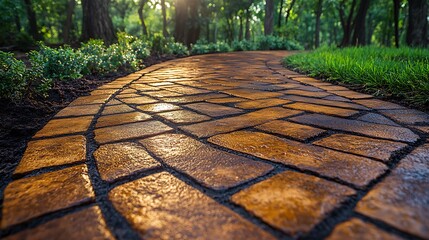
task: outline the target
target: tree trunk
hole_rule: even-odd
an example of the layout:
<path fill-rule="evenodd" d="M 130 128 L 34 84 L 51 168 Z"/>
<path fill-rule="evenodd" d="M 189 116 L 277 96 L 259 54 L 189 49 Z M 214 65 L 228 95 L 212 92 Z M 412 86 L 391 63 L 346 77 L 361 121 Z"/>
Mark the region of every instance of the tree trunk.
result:
<path fill-rule="evenodd" d="M 320 20 L 322 12 L 323 4 L 323 0 L 318 0 L 318 2 L 317 7 L 315 12 L 316 16 L 315 36 L 315 48 L 318 48 L 320 44 Z"/>
<path fill-rule="evenodd" d="M 196 43 L 199 38 L 200 32 L 200 25 L 199 20 L 198 13 L 200 6 L 200 0 L 187 0 L 189 5 L 189 21 L 187 25 L 189 26 L 186 36 L 187 36 L 186 43 L 189 47 L 192 44 Z"/>
<path fill-rule="evenodd" d="M 278 28 L 281 28 L 282 22 L 282 14 L 284 2 L 284 0 L 280 0 L 280 4 L 278 18 L 278 22 L 277 24 Z"/>
<path fill-rule="evenodd" d="M 63 39 L 64 43 L 69 43 L 71 42 L 71 38 L 70 35 L 73 24 L 73 16 L 76 4 L 76 1 L 74 0 L 68 0 L 67 5 L 66 15 L 66 19 L 64 24 L 63 33 Z"/>
<path fill-rule="evenodd" d="M 167 22 L 166 9 L 165 0 L 161 0 L 162 15 L 163 19 L 163 35 L 164 37 L 168 37 L 169 33 L 168 35 L 167 26 Z"/>
<path fill-rule="evenodd" d="M 33 8 L 31 0 L 24 0 L 25 5 L 27 14 L 27 18 L 29 23 L 29 32 L 32 37 L 36 40 L 40 40 L 42 39 L 38 28 L 36 14 Z"/>
<path fill-rule="evenodd" d="M 185 38 L 186 32 L 185 34 L 186 29 L 186 25 L 188 20 L 187 9 L 188 8 L 187 4 L 187 0 L 176 0 L 175 5 L 175 28 L 174 35 L 175 39 L 177 42 L 186 43 L 186 36 Z"/>
<path fill-rule="evenodd" d="M 395 44 L 396 47 L 399 48 L 399 20 L 400 2 L 402 1 L 398 0 L 393 0 L 394 10 L 394 20 Z"/>
<path fill-rule="evenodd" d="M 406 40 L 408 45 L 411 46 L 418 47 L 416 46 L 422 47 L 426 47 L 428 44 L 428 23 L 427 19 L 428 15 L 428 5 L 427 0 L 408 0 L 409 6 L 408 26 Z"/>
<path fill-rule="evenodd" d="M 239 38 L 238 36 L 239 41 L 242 41 L 243 39 L 243 18 L 242 14 L 240 14 L 239 19 Z"/>
<path fill-rule="evenodd" d="M 245 39 L 249 41 L 251 37 L 250 28 L 250 17 L 251 17 L 249 9 L 246 9 L 246 21 L 245 26 L 246 24 L 245 29 Z"/>
<path fill-rule="evenodd" d="M 354 32 L 353 34 L 352 45 L 358 46 L 357 45 L 363 46 L 361 45 L 366 45 L 366 17 L 370 4 L 370 0 L 361 0 L 357 14 L 354 23 Z"/>
<path fill-rule="evenodd" d="M 138 8 L 138 12 L 139 18 L 141 22 L 143 35 L 146 36 L 148 36 L 148 32 L 147 27 L 144 20 L 144 15 L 143 13 L 144 7 L 147 2 L 147 0 L 140 0 Z"/>
<path fill-rule="evenodd" d="M 116 35 L 114 30 L 112 21 L 109 15 L 109 10 L 108 8 L 109 0 L 82 0 L 83 19 L 82 34 L 82 40 L 85 41 L 91 39 L 104 39 L 105 43 L 109 44 L 113 43 L 116 39 Z"/>
<path fill-rule="evenodd" d="M 264 29 L 264 33 L 267 37 L 267 35 L 271 35 L 273 34 L 274 22 L 274 0 L 265 0 L 265 10 Z"/>
<path fill-rule="evenodd" d="M 290 16 L 290 13 L 296 1 L 297 0 L 292 0 L 288 9 L 286 13 L 285 20 L 285 25 L 286 25 Z"/>
<path fill-rule="evenodd" d="M 350 42 L 352 30 L 352 21 L 354 13 L 355 8 L 357 3 L 357 0 L 353 0 L 350 9 L 347 19 L 344 26 L 343 27 L 343 39 L 341 45 L 343 47 L 350 45 Z M 341 3 L 343 4 L 346 2 L 344 1 Z"/>

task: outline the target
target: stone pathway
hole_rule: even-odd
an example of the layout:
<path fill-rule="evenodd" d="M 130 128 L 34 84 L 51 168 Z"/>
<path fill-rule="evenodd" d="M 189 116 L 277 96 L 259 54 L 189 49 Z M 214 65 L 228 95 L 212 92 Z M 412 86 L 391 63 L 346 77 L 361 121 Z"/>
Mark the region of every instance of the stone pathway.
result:
<path fill-rule="evenodd" d="M 80 97 L 56 115 L 30 142 L 11 182 L 4 188 L 1 215 L 1 237 L 8 239 L 254 239 L 322 239 L 429 239 L 429 115 L 384 101 L 284 69 L 279 60 L 289 52 L 243 52 L 190 57 L 162 63 L 118 79 L 97 89 L 89 96 Z"/>

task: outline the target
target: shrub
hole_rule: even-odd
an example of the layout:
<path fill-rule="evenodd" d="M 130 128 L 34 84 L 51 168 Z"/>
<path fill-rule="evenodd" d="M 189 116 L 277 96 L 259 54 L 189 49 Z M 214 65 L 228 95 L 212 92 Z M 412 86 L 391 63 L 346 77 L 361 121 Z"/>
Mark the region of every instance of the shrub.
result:
<path fill-rule="evenodd" d="M 86 66 L 83 71 L 84 74 L 100 74 L 104 73 L 108 71 L 107 67 L 104 61 L 104 60 L 106 53 L 106 48 L 103 41 L 101 40 L 94 40 L 92 39 L 86 43 L 85 42 L 79 50 L 84 57 L 86 61 Z"/>
<path fill-rule="evenodd" d="M 257 39 L 257 49 L 260 50 L 302 50 L 303 48 L 301 45 L 296 42 L 291 41 L 286 39 L 282 37 L 278 37 L 270 35 L 268 36 L 262 36 Z"/>
<path fill-rule="evenodd" d="M 192 45 L 191 54 L 204 54 L 211 53 L 224 52 L 228 52 L 232 50 L 228 43 L 219 41 L 220 42 L 212 43 L 208 43 L 204 41 L 196 41 L 198 42 Z"/>
<path fill-rule="evenodd" d="M 29 55 L 30 61 L 33 67 L 42 69 L 43 76 L 48 79 L 60 79 L 58 80 L 74 79 L 82 77 L 81 71 L 86 67 L 86 61 L 83 55 L 78 51 L 76 51 L 71 48 L 67 46 L 56 49 L 51 48 L 41 44 L 39 51 L 31 51 Z"/>
<path fill-rule="evenodd" d="M 14 58 L 12 53 L 8 53 L 0 51 L 0 98 L 17 100 L 21 98 L 24 93 L 27 86 L 26 75 L 26 68 L 25 64 L 21 61 Z"/>
<path fill-rule="evenodd" d="M 167 46 L 166 46 L 169 51 L 169 55 L 170 54 L 178 56 L 187 56 L 189 55 L 189 51 L 187 47 L 183 44 L 178 42 L 174 42 L 173 40 L 167 42 Z"/>
<path fill-rule="evenodd" d="M 255 50 L 256 48 L 255 44 L 251 41 L 245 40 L 241 40 L 243 41 L 233 41 L 232 46 L 233 51 L 248 51 Z"/>

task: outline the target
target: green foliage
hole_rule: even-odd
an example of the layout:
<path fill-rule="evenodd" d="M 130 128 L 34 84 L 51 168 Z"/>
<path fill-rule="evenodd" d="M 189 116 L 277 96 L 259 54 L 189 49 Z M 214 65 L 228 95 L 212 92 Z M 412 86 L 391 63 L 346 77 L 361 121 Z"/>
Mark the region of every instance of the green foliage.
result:
<path fill-rule="evenodd" d="M 104 61 L 104 60 L 106 53 L 106 48 L 103 41 L 101 40 L 96 40 L 92 39 L 86 43 L 82 44 L 82 46 L 79 50 L 81 53 L 85 58 L 86 62 L 86 66 L 83 71 L 84 74 L 100 74 L 104 73 L 108 71 L 107 66 Z"/>
<path fill-rule="evenodd" d="M 301 46 L 297 43 L 293 41 L 288 40 L 282 37 L 280 37 L 269 35 L 271 36 L 262 36 L 258 38 L 257 43 L 257 49 L 260 50 L 301 50 L 304 48 Z"/>
<path fill-rule="evenodd" d="M 228 52 L 232 50 L 228 43 L 221 41 L 219 41 L 215 43 L 208 43 L 204 41 L 198 41 L 198 42 L 192 45 L 191 54 L 196 54 L 196 55 L 200 54 L 215 53 L 224 52 Z"/>
<path fill-rule="evenodd" d="M 73 49 L 67 46 L 65 47 L 61 47 L 57 49 L 51 48 L 41 44 L 39 51 L 31 51 L 29 55 L 30 61 L 33 67 L 42 69 L 43 76 L 48 79 L 57 79 L 61 80 L 74 79 L 82 77 L 81 71 L 85 68 L 86 64 L 85 58 L 80 52 Z"/>
<path fill-rule="evenodd" d="M 331 48 L 322 48 L 312 52 L 299 54 L 288 57 L 283 61 L 286 65 L 315 76 L 326 78 L 330 80 L 362 85 L 374 94 L 379 95 L 393 96 L 399 99 L 404 99 L 410 103 L 427 107 L 429 104 L 429 49 L 390 48 L 362 47 L 364 48 L 347 48 L 343 49 Z"/>
<path fill-rule="evenodd" d="M 25 64 L 21 61 L 14 58 L 13 54 L 0 51 L 0 98 L 4 98 L 16 100 L 21 98 L 25 90 L 27 85 L 26 76 L 26 69 Z"/>
<path fill-rule="evenodd" d="M 240 41 L 233 41 L 232 46 L 233 51 L 249 51 L 256 50 L 256 47 L 254 43 L 255 42 L 244 40 Z"/>
<path fill-rule="evenodd" d="M 190 55 L 189 54 L 189 51 L 187 47 L 183 44 L 178 42 L 174 42 L 172 38 L 171 40 L 167 42 L 166 47 L 168 49 L 168 53 L 173 55 L 181 57 Z"/>

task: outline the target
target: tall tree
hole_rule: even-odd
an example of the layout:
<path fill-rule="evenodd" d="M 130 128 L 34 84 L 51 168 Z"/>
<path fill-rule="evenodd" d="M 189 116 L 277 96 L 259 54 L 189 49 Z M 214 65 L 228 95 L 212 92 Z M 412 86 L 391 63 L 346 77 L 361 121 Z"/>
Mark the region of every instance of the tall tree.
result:
<path fill-rule="evenodd" d="M 292 0 L 286 12 L 285 21 L 285 25 L 286 25 L 290 16 L 291 11 L 294 6 L 296 2 L 296 0 Z"/>
<path fill-rule="evenodd" d="M 361 0 L 358 11 L 353 24 L 354 25 L 353 36 L 351 44 L 354 45 L 366 45 L 366 17 L 370 4 L 371 0 Z"/>
<path fill-rule="evenodd" d="M 323 0 L 318 0 L 315 12 L 316 18 L 315 36 L 315 48 L 318 48 L 320 44 L 320 28 L 321 22 L 320 24 L 321 19 L 323 4 Z"/>
<path fill-rule="evenodd" d="M 115 41 L 116 36 L 111 18 L 110 18 L 108 5 L 110 0 L 82 0 L 83 19 L 82 30 L 82 38 L 84 41 L 92 38 L 95 39 L 102 39 L 109 44 Z"/>
<path fill-rule="evenodd" d="M 64 43 L 70 43 L 71 39 L 71 36 L 70 36 L 73 24 L 73 16 L 76 4 L 76 1 L 74 0 L 68 0 L 67 3 L 66 18 L 63 29 L 63 39 Z"/>
<path fill-rule="evenodd" d="M 176 41 L 184 43 L 186 42 L 186 37 L 185 39 L 186 33 L 186 26 L 188 19 L 188 9 L 187 0 L 176 0 L 175 3 L 175 27 L 174 36 Z"/>
<path fill-rule="evenodd" d="M 279 12 L 278 17 L 278 21 L 277 25 L 279 29 L 280 28 L 282 24 L 282 16 L 283 12 L 282 12 L 283 10 L 284 0 L 280 0 Z"/>
<path fill-rule="evenodd" d="M 264 34 L 267 35 L 271 35 L 273 34 L 274 24 L 274 0 L 265 0 L 265 10 L 264 29 Z"/>
<path fill-rule="evenodd" d="M 340 46 L 344 47 L 349 45 L 351 40 L 352 27 L 352 23 L 355 9 L 357 2 L 357 0 L 353 0 L 350 7 L 348 15 L 345 14 L 346 0 L 342 0 L 340 3 L 339 8 L 339 12 L 342 28 L 343 26 L 343 37 L 342 42 Z"/>
<path fill-rule="evenodd" d="M 29 25 L 29 32 L 32 37 L 36 40 L 41 40 L 41 36 L 38 27 L 36 14 L 33 8 L 32 1 L 30 0 L 24 0 L 25 5 L 27 14 L 27 17 Z"/>
<path fill-rule="evenodd" d="M 417 46 L 426 47 L 428 44 L 428 4 L 427 0 L 408 0 L 409 7 L 408 22 L 407 34 L 406 39 L 407 44 L 411 46 Z"/>
<path fill-rule="evenodd" d="M 402 0 L 393 0 L 393 4 L 394 20 L 394 25 L 395 45 L 398 49 L 399 47 L 399 19 L 400 5 L 400 1 Z"/>
<path fill-rule="evenodd" d="M 169 33 L 168 35 L 167 26 L 167 22 L 166 7 L 165 0 L 161 0 L 162 17 L 163 19 L 163 35 L 164 37 L 168 37 Z"/>
<path fill-rule="evenodd" d="M 144 12 L 143 14 L 145 4 L 146 4 L 148 0 L 140 0 L 138 6 L 138 13 L 142 28 L 143 35 L 147 36 L 148 34 L 148 32 L 144 17 Z"/>

